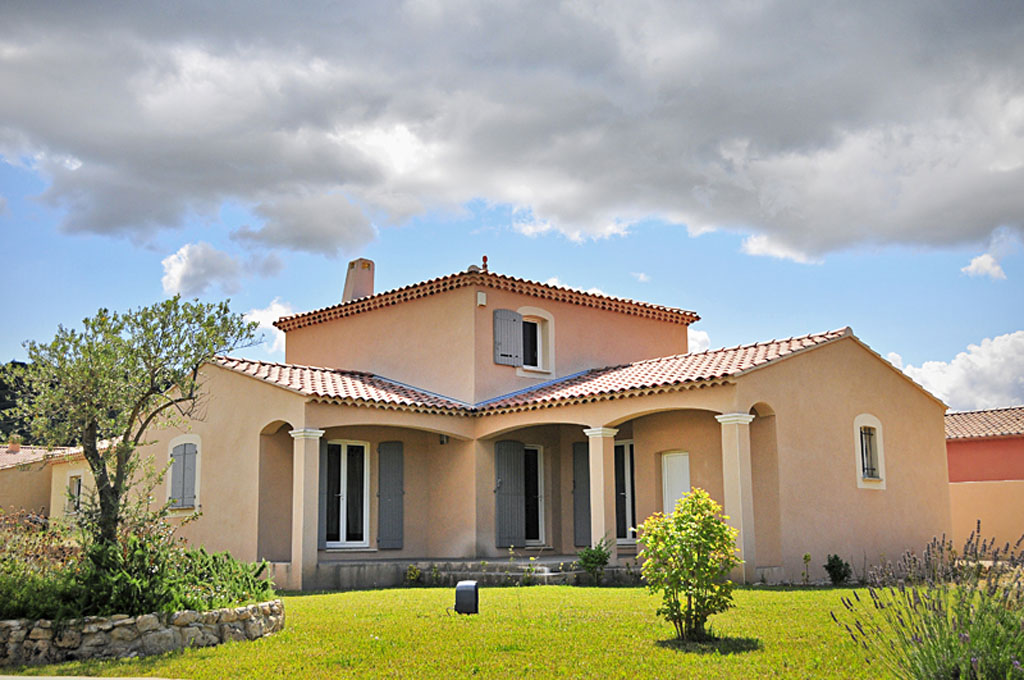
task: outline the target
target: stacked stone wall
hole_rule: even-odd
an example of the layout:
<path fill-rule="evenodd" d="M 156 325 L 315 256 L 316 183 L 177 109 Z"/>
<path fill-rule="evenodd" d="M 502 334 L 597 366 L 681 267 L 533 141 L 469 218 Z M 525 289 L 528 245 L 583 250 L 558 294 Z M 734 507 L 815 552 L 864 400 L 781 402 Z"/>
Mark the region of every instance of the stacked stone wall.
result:
<path fill-rule="evenodd" d="M 283 629 L 285 624 L 284 608 L 281 599 L 263 603 L 201 612 L 189 610 L 165 614 L 149 614 L 132 617 L 121 615 L 94 617 L 57 622 L 25 619 L 0 621 L 0 666 L 35 665 L 94 658 L 140 657 L 193 647 L 208 647 L 234 640 L 255 640 Z"/>

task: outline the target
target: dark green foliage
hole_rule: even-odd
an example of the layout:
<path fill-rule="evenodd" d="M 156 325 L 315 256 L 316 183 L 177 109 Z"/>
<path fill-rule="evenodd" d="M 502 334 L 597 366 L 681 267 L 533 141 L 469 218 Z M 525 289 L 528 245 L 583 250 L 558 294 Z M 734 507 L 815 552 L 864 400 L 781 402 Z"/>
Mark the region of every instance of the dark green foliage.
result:
<path fill-rule="evenodd" d="M 852 570 L 850 565 L 838 555 L 828 554 L 826 565 L 823 565 L 833 585 L 841 585 L 846 583 L 852 575 Z"/>
<path fill-rule="evenodd" d="M 0 366 L 0 440 L 0 444 L 7 443 L 8 438 L 12 435 L 19 435 L 22 442 L 31 442 L 30 431 L 26 424 L 14 414 L 15 400 L 18 393 L 24 391 L 23 381 L 18 377 L 20 372 L 27 366 L 22 362 L 12 361 Z"/>
<path fill-rule="evenodd" d="M 1024 678 L 1024 564 L 1023 537 L 1013 546 L 998 547 L 979 538 L 980 525 L 959 555 L 945 538 L 933 540 L 920 557 L 908 552 L 897 563 L 872 569 L 867 597 L 842 598 L 847 621 L 831 615 L 857 645 L 888 667 L 896 676 L 911 678 L 965 678 L 990 679 Z"/>
<path fill-rule="evenodd" d="M 610 544 L 608 538 L 604 537 L 593 546 L 584 548 L 577 552 L 578 562 L 580 565 L 592 579 L 594 585 L 600 585 L 604 574 L 604 570 L 610 559 Z"/>

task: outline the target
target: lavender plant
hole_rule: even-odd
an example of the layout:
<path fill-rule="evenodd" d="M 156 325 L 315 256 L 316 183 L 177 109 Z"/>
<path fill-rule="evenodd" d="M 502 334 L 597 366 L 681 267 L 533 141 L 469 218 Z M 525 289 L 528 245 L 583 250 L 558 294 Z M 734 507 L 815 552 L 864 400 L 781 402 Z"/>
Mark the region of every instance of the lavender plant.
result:
<path fill-rule="evenodd" d="M 1024 536 L 1014 544 L 995 545 L 994 541 L 981 539 L 980 522 L 959 554 L 945 537 L 933 539 L 920 556 L 908 551 L 895 563 L 889 562 L 870 570 L 867 598 L 853 591 L 853 597 L 841 597 L 845 611 L 831 616 L 857 645 L 900 678 L 931 678 L 1024 679 Z"/>

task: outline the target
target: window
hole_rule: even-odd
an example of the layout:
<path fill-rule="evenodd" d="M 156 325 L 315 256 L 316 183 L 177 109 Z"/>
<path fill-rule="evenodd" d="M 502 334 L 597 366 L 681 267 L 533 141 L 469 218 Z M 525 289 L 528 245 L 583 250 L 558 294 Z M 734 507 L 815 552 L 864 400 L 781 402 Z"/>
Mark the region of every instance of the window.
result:
<path fill-rule="evenodd" d="M 633 442 L 629 441 L 615 442 L 614 449 L 615 495 L 616 531 L 616 538 L 618 543 L 635 543 L 635 495 L 634 472 L 634 453 Z"/>
<path fill-rule="evenodd" d="M 538 373 L 551 373 L 555 372 L 554 361 L 554 317 L 547 311 L 536 307 L 524 306 L 517 310 L 501 309 L 494 310 L 494 364 L 516 366 L 518 376 L 536 378 Z"/>
<path fill-rule="evenodd" d="M 541 328 L 539 320 L 528 320 L 524 319 L 522 322 L 523 350 L 522 355 L 524 368 L 541 369 L 543 365 L 541 358 Z"/>
<path fill-rule="evenodd" d="M 885 466 L 883 432 L 882 424 L 878 418 L 870 414 L 861 414 L 856 417 L 854 423 L 854 440 L 857 464 L 857 479 L 859 488 L 874 489 L 885 489 Z"/>
<path fill-rule="evenodd" d="M 168 500 L 172 509 L 192 509 L 198 507 L 199 470 L 200 441 L 197 435 L 183 435 L 172 440 L 170 447 L 171 468 L 170 473 L 170 483 L 168 489 Z"/>
<path fill-rule="evenodd" d="M 527 545 L 543 545 L 545 537 L 544 526 L 543 469 L 543 455 L 541 447 L 527 445 L 524 450 L 525 541 Z"/>
<path fill-rule="evenodd" d="M 513 440 L 503 440 L 495 443 L 495 524 L 496 546 L 502 548 L 530 545 L 545 545 L 544 462 L 542 447 Z"/>
<path fill-rule="evenodd" d="M 73 513 L 78 512 L 81 508 L 82 480 L 82 475 L 71 475 L 68 481 L 66 513 Z"/>
<path fill-rule="evenodd" d="M 326 548 L 365 547 L 369 546 L 369 445 L 365 442 L 343 441 L 330 441 L 327 446 L 326 473 L 327 477 L 326 494 Z"/>

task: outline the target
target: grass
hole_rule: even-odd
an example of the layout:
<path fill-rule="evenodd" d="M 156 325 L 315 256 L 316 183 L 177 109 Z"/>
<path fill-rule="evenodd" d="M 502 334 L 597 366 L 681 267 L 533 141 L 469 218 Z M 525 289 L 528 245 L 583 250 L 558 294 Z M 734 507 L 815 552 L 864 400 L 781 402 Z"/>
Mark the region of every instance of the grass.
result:
<path fill-rule="evenodd" d="M 681 645 L 674 641 L 672 627 L 655 617 L 657 599 L 638 588 L 575 588 L 563 586 L 483 588 L 480 593 L 480 615 L 472 616 L 449 615 L 445 610 L 454 604 L 454 589 L 407 589 L 287 596 L 285 631 L 267 639 L 135 660 L 74 663 L 20 670 L 30 674 L 149 676 L 189 678 L 258 677 L 262 678 L 407 677 L 682 677 L 750 678 L 754 677 L 877 678 L 882 669 L 868 664 L 830 619 L 829 610 L 839 608 L 840 589 L 738 589 L 735 593 L 736 608 L 710 619 L 719 641 Z"/>

